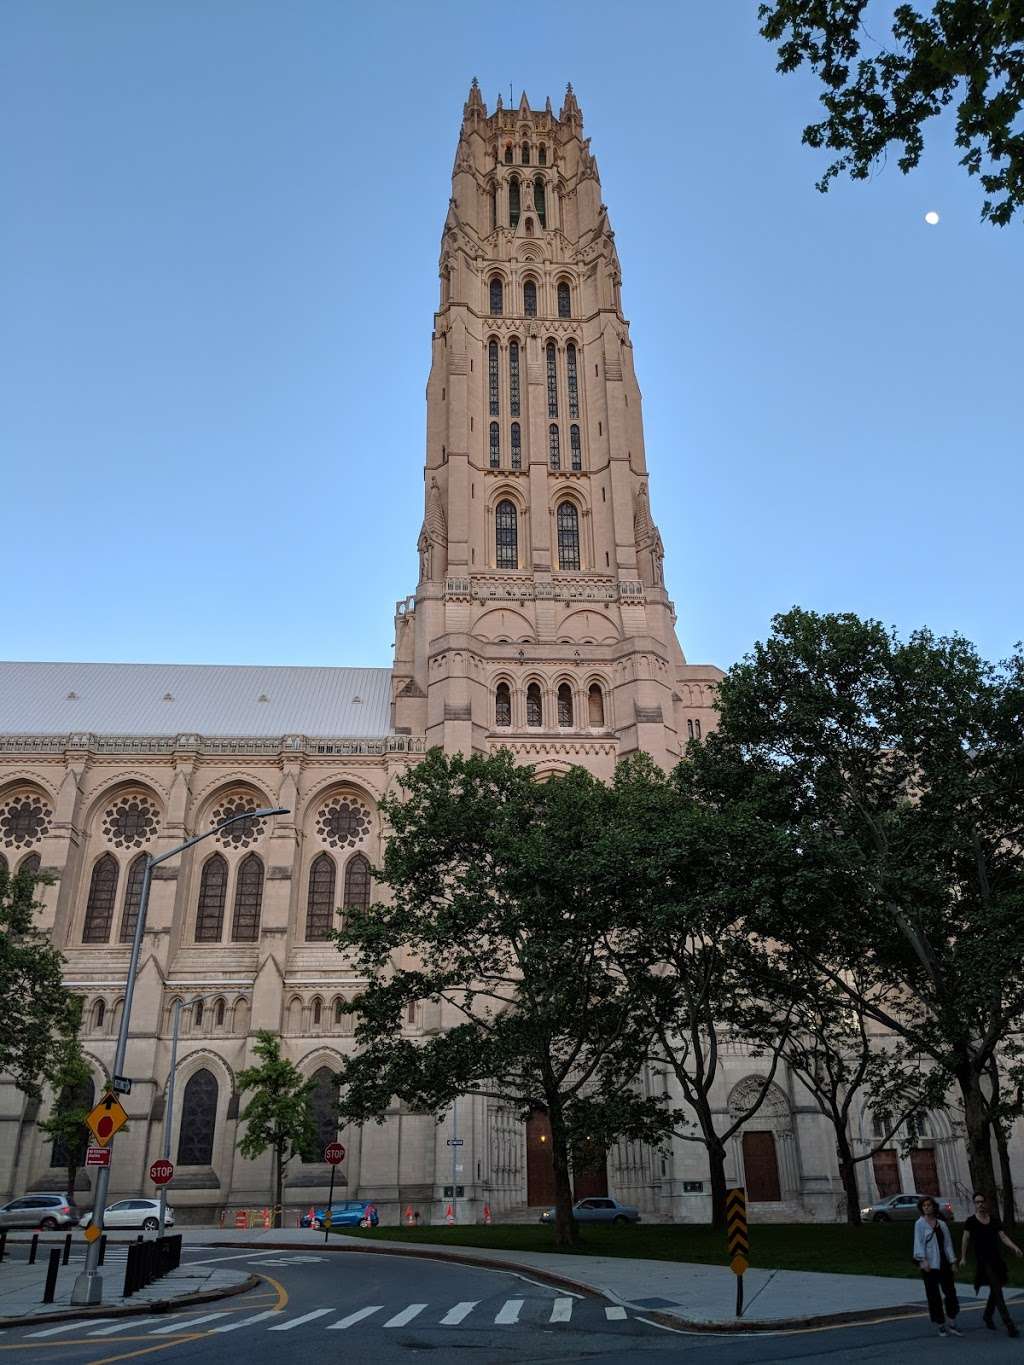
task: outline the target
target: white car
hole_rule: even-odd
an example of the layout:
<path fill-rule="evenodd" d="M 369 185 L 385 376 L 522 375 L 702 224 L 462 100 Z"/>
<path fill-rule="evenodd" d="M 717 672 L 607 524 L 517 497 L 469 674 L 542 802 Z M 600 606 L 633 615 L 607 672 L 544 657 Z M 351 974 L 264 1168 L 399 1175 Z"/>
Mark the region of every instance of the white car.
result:
<path fill-rule="evenodd" d="M 140 1229 L 146 1231 L 159 1231 L 159 1200 L 140 1198 L 119 1201 L 107 1207 L 103 1217 L 104 1230 L 127 1229 Z M 168 1205 L 165 1212 L 165 1226 L 174 1227 L 174 1212 Z M 84 1214 L 81 1220 L 81 1227 L 87 1227 L 92 1221 L 92 1212 Z"/>

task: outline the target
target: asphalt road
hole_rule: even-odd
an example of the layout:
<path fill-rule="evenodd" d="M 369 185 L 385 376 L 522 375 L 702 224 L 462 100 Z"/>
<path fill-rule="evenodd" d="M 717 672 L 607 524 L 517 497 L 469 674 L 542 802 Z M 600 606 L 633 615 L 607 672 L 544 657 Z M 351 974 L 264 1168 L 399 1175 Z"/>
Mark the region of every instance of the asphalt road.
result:
<path fill-rule="evenodd" d="M 937 1352 L 987 1362 L 1024 1361 L 1024 1342 L 984 1330 L 979 1311 L 963 1314 L 964 1339 L 938 1340 L 925 1317 L 824 1331 L 727 1336 L 668 1331 L 640 1315 L 592 1297 L 579 1297 L 515 1274 L 410 1258 L 314 1251 L 263 1252 L 197 1247 L 186 1250 L 186 1261 L 248 1270 L 261 1277 L 261 1287 L 244 1295 L 170 1314 L 17 1327 L 0 1333 L 0 1357 L 42 1365 L 109 1365 L 143 1355 L 172 1365 L 240 1365 L 251 1360 L 272 1359 L 276 1365 L 307 1365 L 308 1360 L 386 1365 L 420 1355 L 478 1365 L 523 1357 L 537 1363 L 591 1360 L 609 1363 L 679 1361 L 698 1355 L 702 1365 L 740 1365 L 744 1362 L 891 1362 L 934 1365 Z"/>

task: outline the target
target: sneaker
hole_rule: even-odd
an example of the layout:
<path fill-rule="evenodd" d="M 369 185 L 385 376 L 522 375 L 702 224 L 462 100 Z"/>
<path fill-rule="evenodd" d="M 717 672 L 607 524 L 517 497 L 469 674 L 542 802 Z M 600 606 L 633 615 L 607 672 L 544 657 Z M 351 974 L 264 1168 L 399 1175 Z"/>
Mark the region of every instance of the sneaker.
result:
<path fill-rule="evenodd" d="M 961 1337 L 963 1336 L 962 1331 L 957 1327 L 953 1321 L 949 1321 L 947 1324 L 947 1331 L 954 1336 Z"/>
<path fill-rule="evenodd" d="M 945 1326 L 939 1326 L 937 1330 L 938 1336 L 943 1337 L 947 1337 L 947 1330 Z"/>

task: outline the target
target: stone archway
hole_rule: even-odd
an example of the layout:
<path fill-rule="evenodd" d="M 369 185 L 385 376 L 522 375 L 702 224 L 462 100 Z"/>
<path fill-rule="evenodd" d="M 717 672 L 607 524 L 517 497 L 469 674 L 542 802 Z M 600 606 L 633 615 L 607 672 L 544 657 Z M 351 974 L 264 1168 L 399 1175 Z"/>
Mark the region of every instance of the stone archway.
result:
<path fill-rule="evenodd" d="M 748 1203 L 777 1203 L 798 1198 L 800 1189 L 799 1165 L 792 1113 L 787 1097 L 778 1085 L 770 1081 L 763 1102 L 733 1138 L 733 1163 L 746 1188 Z M 755 1103 L 764 1083 L 763 1077 L 751 1075 L 738 1082 L 730 1093 L 728 1105 L 731 1116 L 738 1116 Z"/>

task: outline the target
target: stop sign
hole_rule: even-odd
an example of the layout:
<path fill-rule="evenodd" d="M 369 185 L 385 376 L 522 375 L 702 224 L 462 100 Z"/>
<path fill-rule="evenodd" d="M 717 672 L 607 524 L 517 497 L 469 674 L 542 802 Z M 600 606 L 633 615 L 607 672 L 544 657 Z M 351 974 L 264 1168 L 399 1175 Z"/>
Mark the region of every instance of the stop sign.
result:
<path fill-rule="evenodd" d="M 340 1142 L 332 1142 L 327 1145 L 324 1152 L 324 1158 L 326 1162 L 332 1165 L 336 1165 L 343 1161 L 345 1156 L 345 1148 Z"/>
<path fill-rule="evenodd" d="M 157 1185 L 164 1185 L 170 1181 L 174 1173 L 174 1166 L 168 1159 L 158 1159 L 153 1162 L 149 1171 L 150 1179 Z"/>

